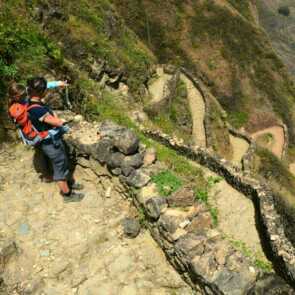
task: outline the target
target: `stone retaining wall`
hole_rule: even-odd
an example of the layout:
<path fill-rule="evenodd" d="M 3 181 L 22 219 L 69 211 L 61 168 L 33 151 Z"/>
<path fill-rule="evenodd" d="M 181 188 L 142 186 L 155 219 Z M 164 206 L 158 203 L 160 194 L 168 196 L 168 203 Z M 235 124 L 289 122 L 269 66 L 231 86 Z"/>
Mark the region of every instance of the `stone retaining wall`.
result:
<path fill-rule="evenodd" d="M 282 155 L 282 159 L 285 159 L 287 155 L 287 151 L 289 144 L 289 140 L 288 129 L 286 125 L 284 124 L 279 125 L 283 128 L 284 132 L 284 145 Z"/>
<path fill-rule="evenodd" d="M 246 173 L 250 173 L 251 169 L 251 167 L 252 159 L 256 149 L 256 144 L 248 135 L 237 130 L 232 127 L 229 127 L 229 132 L 234 136 L 242 139 L 246 141 L 249 145 L 249 147 L 247 151 L 243 156 L 241 161 L 242 165 L 242 170 Z"/>
<path fill-rule="evenodd" d="M 205 206 L 196 202 L 194 195 L 181 191 L 168 198 L 161 197 L 150 182 L 150 174 L 153 168 L 148 168 L 138 164 L 132 167 L 131 171 L 124 172 L 125 166 L 116 160 L 123 157 L 123 164 L 131 158 L 138 160 L 137 155 L 145 157 L 147 153 L 140 145 L 133 132 L 127 129 L 111 123 L 98 124 L 94 126 L 86 122 L 80 122 L 66 138 L 67 143 L 76 150 L 77 154 L 86 155 L 109 167 L 113 174 L 119 175 L 119 179 L 129 188 L 134 187 L 141 190 L 134 195 L 133 200 L 136 206 L 143 209 L 147 218 L 147 225 L 152 235 L 166 254 L 167 258 L 183 277 L 195 290 L 204 294 L 252 294 L 258 290 L 284 290 L 292 295 L 292 290 L 278 277 L 273 274 L 264 274 L 256 267 L 251 260 L 235 249 L 231 245 L 212 225 L 211 215 Z M 244 183 L 237 175 L 235 169 L 227 168 L 225 163 L 206 154 L 205 150 L 200 149 L 192 150 L 185 146 L 179 146 L 163 135 L 146 132 L 148 135 L 177 150 L 188 157 L 203 163 L 205 162 L 216 171 L 230 179 L 233 186 L 238 186 L 249 195 L 255 195 L 253 191 L 256 183 Z M 258 204 L 263 208 L 262 217 L 268 227 L 272 221 L 274 228 L 277 223 L 277 215 L 269 215 L 274 213 L 273 205 L 265 197 L 265 190 L 260 191 L 258 186 L 255 190 L 261 200 Z M 267 237 L 272 243 L 274 254 L 279 251 L 280 238 L 284 234 L 271 227 L 271 234 Z M 278 256 L 282 260 L 275 264 L 280 265 L 288 278 L 294 273 L 289 274 L 289 265 L 285 257 Z M 179 199 L 185 199 L 185 203 L 179 204 Z M 120 169 L 115 174 L 113 169 Z M 96 136 L 96 131 L 99 131 L 99 137 Z M 269 228 L 267 228 L 266 234 L 269 234 Z M 88 138 L 87 133 L 93 136 Z M 125 177 L 124 173 L 130 174 Z"/>
<path fill-rule="evenodd" d="M 256 210 L 259 234 L 264 244 L 265 248 L 277 271 L 282 275 L 295 287 L 295 251 L 291 243 L 287 238 L 284 231 L 283 224 L 281 221 L 282 216 L 279 215 L 275 207 L 275 195 L 267 185 L 259 182 L 241 171 L 238 167 L 235 167 L 227 161 L 209 153 L 205 149 L 198 147 L 190 147 L 186 145 L 178 143 L 175 139 L 158 131 L 142 130 L 146 135 L 163 144 L 175 150 L 186 157 L 199 163 L 207 167 L 221 176 L 233 187 L 251 199 L 255 206 Z"/>
<path fill-rule="evenodd" d="M 143 209 L 147 217 L 147 225 L 153 237 L 164 251 L 169 261 L 191 287 L 195 290 L 205 294 L 280 294 L 280 292 L 286 292 L 286 294 L 295 294 L 286 283 L 275 274 L 265 274 L 255 266 L 253 262 L 232 246 L 230 242 L 223 237 L 221 233 L 212 226 L 211 216 L 208 210 L 205 206 L 195 201 L 193 205 L 184 207 L 175 206 L 174 200 L 185 195 L 184 191 L 177 192 L 167 199 L 162 197 L 153 196 L 151 186 L 142 189 L 140 193 L 135 196 L 134 200 L 137 207 Z"/>

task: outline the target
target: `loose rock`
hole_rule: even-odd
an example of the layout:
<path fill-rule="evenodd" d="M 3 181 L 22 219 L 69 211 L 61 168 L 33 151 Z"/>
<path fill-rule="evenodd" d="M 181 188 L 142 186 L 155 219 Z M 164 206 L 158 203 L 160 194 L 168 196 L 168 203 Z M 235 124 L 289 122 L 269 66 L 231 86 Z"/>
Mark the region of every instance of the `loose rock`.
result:
<path fill-rule="evenodd" d="M 185 187 L 181 189 L 172 194 L 167 200 L 170 207 L 185 207 L 193 205 L 195 201 L 195 196 L 194 192 L 191 188 Z"/>
<path fill-rule="evenodd" d="M 140 225 L 137 219 L 131 218 L 125 218 L 122 222 L 124 232 L 125 236 L 129 238 L 133 238 L 137 237 L 137 236 L 140 232 Z"/>
<path fill-rule="evenodd" d="M 141 171 L 137 170 L 135 170 L 127 177 L 121 177 L 120 179 L 127 183 L 129 185 L 138 188 L 145 187 L 143 186 L 147 185 L 150 180 L 150 176 Z"/>
<path fill-rule="evenodd" d="M 167 202 L 166 198 L 162 197 L 156 197 L 149 199 L 145 204 L 145 208 L 147 212 L 148 216 L 156 220 L 160 217 L 161 211 L 165 208 L 167 208 Z"/>

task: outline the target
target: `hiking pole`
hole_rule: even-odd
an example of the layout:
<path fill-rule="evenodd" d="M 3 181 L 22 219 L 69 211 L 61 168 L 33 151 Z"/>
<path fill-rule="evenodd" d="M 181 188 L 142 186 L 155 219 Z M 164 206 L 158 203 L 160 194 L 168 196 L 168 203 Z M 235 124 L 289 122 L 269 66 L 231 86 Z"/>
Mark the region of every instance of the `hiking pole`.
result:
<path fill-rule="evenodd" d="M 69 110 L 70 109 L 71 110 L 72 109 L 72 105 L 69 99 L 69 95 L 68 86 L 66 83 L 65 90 L 65 94 L 66 104 Z"/>

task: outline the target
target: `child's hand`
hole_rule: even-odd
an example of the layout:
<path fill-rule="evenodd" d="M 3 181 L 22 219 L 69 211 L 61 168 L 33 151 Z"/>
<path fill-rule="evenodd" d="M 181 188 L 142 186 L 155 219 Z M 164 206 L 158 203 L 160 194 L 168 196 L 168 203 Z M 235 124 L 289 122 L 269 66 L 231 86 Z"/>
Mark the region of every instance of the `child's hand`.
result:
<path fill-rule="evenodd" d="M 67 80 L 63 81 L 59 81 L 59 87 L 63 88 L 69 85 Z"/>
<path fill-rule="evenodd" d="M 68 123 L 67 120 L 66 120 L 62 118 L 63 119 L 59 119 L 62 121 L 62 125 L 64 125 Z"/>

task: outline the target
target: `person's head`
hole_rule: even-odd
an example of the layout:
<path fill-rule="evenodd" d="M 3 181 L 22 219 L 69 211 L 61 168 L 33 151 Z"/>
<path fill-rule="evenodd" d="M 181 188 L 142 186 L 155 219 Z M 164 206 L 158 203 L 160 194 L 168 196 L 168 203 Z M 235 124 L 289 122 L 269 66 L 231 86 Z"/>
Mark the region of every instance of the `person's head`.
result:
<path fill-rule="evenodd" d="M 22 85 L 15 82 L 12 82 L 9 87 L 8 89 L 9 101 L 11 103 L 19 101 L 22 99 L 26 98 L 27 93 L 26 91 L 26 87 Z"/>
<path fill-rule="evenodd" d="M 28 93 L 30 97 L 39 97 L 41 98 L 45 96 L 47 88 L 47 81 L 45 78 L 41 77 L 35 77 L 33 78 L 28 80 L 27 83 L 28 89 Z"/>

